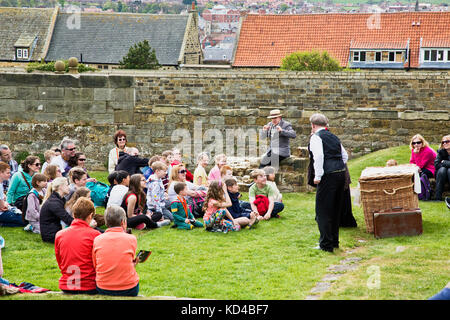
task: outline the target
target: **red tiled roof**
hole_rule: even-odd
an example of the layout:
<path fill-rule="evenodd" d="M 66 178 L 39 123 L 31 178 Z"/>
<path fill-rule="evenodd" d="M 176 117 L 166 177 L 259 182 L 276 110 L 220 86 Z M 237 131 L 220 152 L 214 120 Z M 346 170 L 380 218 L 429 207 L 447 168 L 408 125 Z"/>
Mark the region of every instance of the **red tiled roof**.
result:
<path fill-rule="evenodd" d="M 406 49 L 408 45 L 408 41 L 406 40 L 407 41 L 388 42 L 362 41 L 351 41 L 350 48 L 351 49 Z"/>
<path fill-rule="evenodd" d="M 426 48 L 450 48 L 450 39 L 444 40 L 434 40 L 424 39 L 422 42 L 422 43 L 421 47 Z"/>
<path fill-rule="evenodd" d="M 447 43 L 450 41 L 450 12 L 399 12 L 401 13 L 357 14 L 336 13 L 324 14 L 282 15 L 248 15 L 243 21 L 235 54 L 233 66 L 238 67 L 279 67 L 284 56 L 297 51 L 324 50 L 340 62 L 341 66 L 347 66 L 350 47 L 351 43 L 373 43 L 378 49 L 380 44 L 392 43 L 403 44 L 409 40 L 411 67 L 419 67 L 419 59 L 420 37 L 425 41 L 439 41 Z"/>

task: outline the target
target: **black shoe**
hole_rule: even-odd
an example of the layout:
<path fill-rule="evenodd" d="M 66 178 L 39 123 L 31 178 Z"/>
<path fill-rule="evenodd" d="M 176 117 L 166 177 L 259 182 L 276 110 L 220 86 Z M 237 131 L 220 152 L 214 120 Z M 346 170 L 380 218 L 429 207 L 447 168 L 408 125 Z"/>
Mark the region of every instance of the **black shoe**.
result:
<path fill-rule="evenodd" d="M 450 209 L 450 197 L 446 197 L 445 200 L 445 202 L 448 208 Z"/>

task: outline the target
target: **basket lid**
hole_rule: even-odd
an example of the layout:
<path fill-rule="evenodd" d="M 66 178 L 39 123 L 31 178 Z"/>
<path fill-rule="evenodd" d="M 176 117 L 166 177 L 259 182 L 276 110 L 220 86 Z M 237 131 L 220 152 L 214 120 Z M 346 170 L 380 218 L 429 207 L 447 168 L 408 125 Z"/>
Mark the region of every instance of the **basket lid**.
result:
<path fill-rule="evenodd" d="M 406 164 L 404 165 L 400 165 L 388 167 L 367 167 L 362 171 L 360 176 L 359 181 L 373 180 L 378 179 L 394 178 L 398 178 L 407 176 L 410 177 L 414 175 L 420 169 L 416 165 L 412 164 Z"/>

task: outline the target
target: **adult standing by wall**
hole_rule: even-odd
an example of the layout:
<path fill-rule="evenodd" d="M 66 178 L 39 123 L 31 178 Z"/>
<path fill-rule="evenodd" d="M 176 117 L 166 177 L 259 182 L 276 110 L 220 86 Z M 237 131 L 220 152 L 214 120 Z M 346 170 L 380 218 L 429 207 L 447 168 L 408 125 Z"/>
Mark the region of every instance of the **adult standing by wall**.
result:
<path fill-rule="evenodd" d="M 111 173 L 114 171 L 117 164 L 120 156 L 119 153 L 121 152 L 126 153 L 127 151 L 126 142 L 127 144 L 127 136 L 124 130 L 118 130 L 114 135 L 114 144 L 117 146 L 110 150 L 108 158 L 108 172 Z"/>
<path fill-rule="evenodd" d="M 289 139 L 296 137 L 296 134 L 289 122 L 282 119 L 282 115 L 279 109 L 270 110 L 270 114 L 268 117 L 272 121 L 265 125 L 260 132 L 260 140 L 269 139 L 269 147 L 266 153 L 261 157 L 260 168 L 267 166 L 271 166 L 278 168 L 280 162 L 285 159 L 291 156 Z"/>
<path fill-rule="evenodd" d="M 333 134 L 326 128 L 328 124 L 328 119 L 323 114 L 317 113 L 310 117 L 312 132 L 310 140 L 310 148 L 314 161 L 314 184 L 317 185 L 316 198 L 316 219 L 320 234 L 318 249 L 330 252 L 339 247 L 339 237 L 340 209 L 344 200 L 345 178 L 345 165 L 348 159 L 348 155 L 341 143 L 338 137 Z"/>

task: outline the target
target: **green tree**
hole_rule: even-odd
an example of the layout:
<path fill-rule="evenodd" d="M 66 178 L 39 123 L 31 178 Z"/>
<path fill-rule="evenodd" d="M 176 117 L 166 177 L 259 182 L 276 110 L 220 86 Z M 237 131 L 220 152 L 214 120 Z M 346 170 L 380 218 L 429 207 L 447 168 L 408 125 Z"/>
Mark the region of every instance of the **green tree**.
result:
<path fill-rule="evenodd" d="M 127 54 L 119 63 L 121 69 L 159 69 L 160 65 L 156 57 L 155 50 L 151 48 L 147 40 L 145 40 L 132 46 L 129 50 Z"/>
<path fill-rule="evenodd" d="M 343 67 L 340 67 L 339 62 L 330 56 L 327 51 L 320 52 L 316 50 L 312 50 L 314 51 L 295 52 L 286 56 L 282 60 L 280 70 L 285 71 L 341 71 Z"/>
<path fill-rule="evenodd" d="M 193 3 L 191 2 L 195 2 L 196 7 L 197 5 L 197 1 L 195 0 L 183 0 L 182 3 L 186 5 L 190 5 Z"/>

